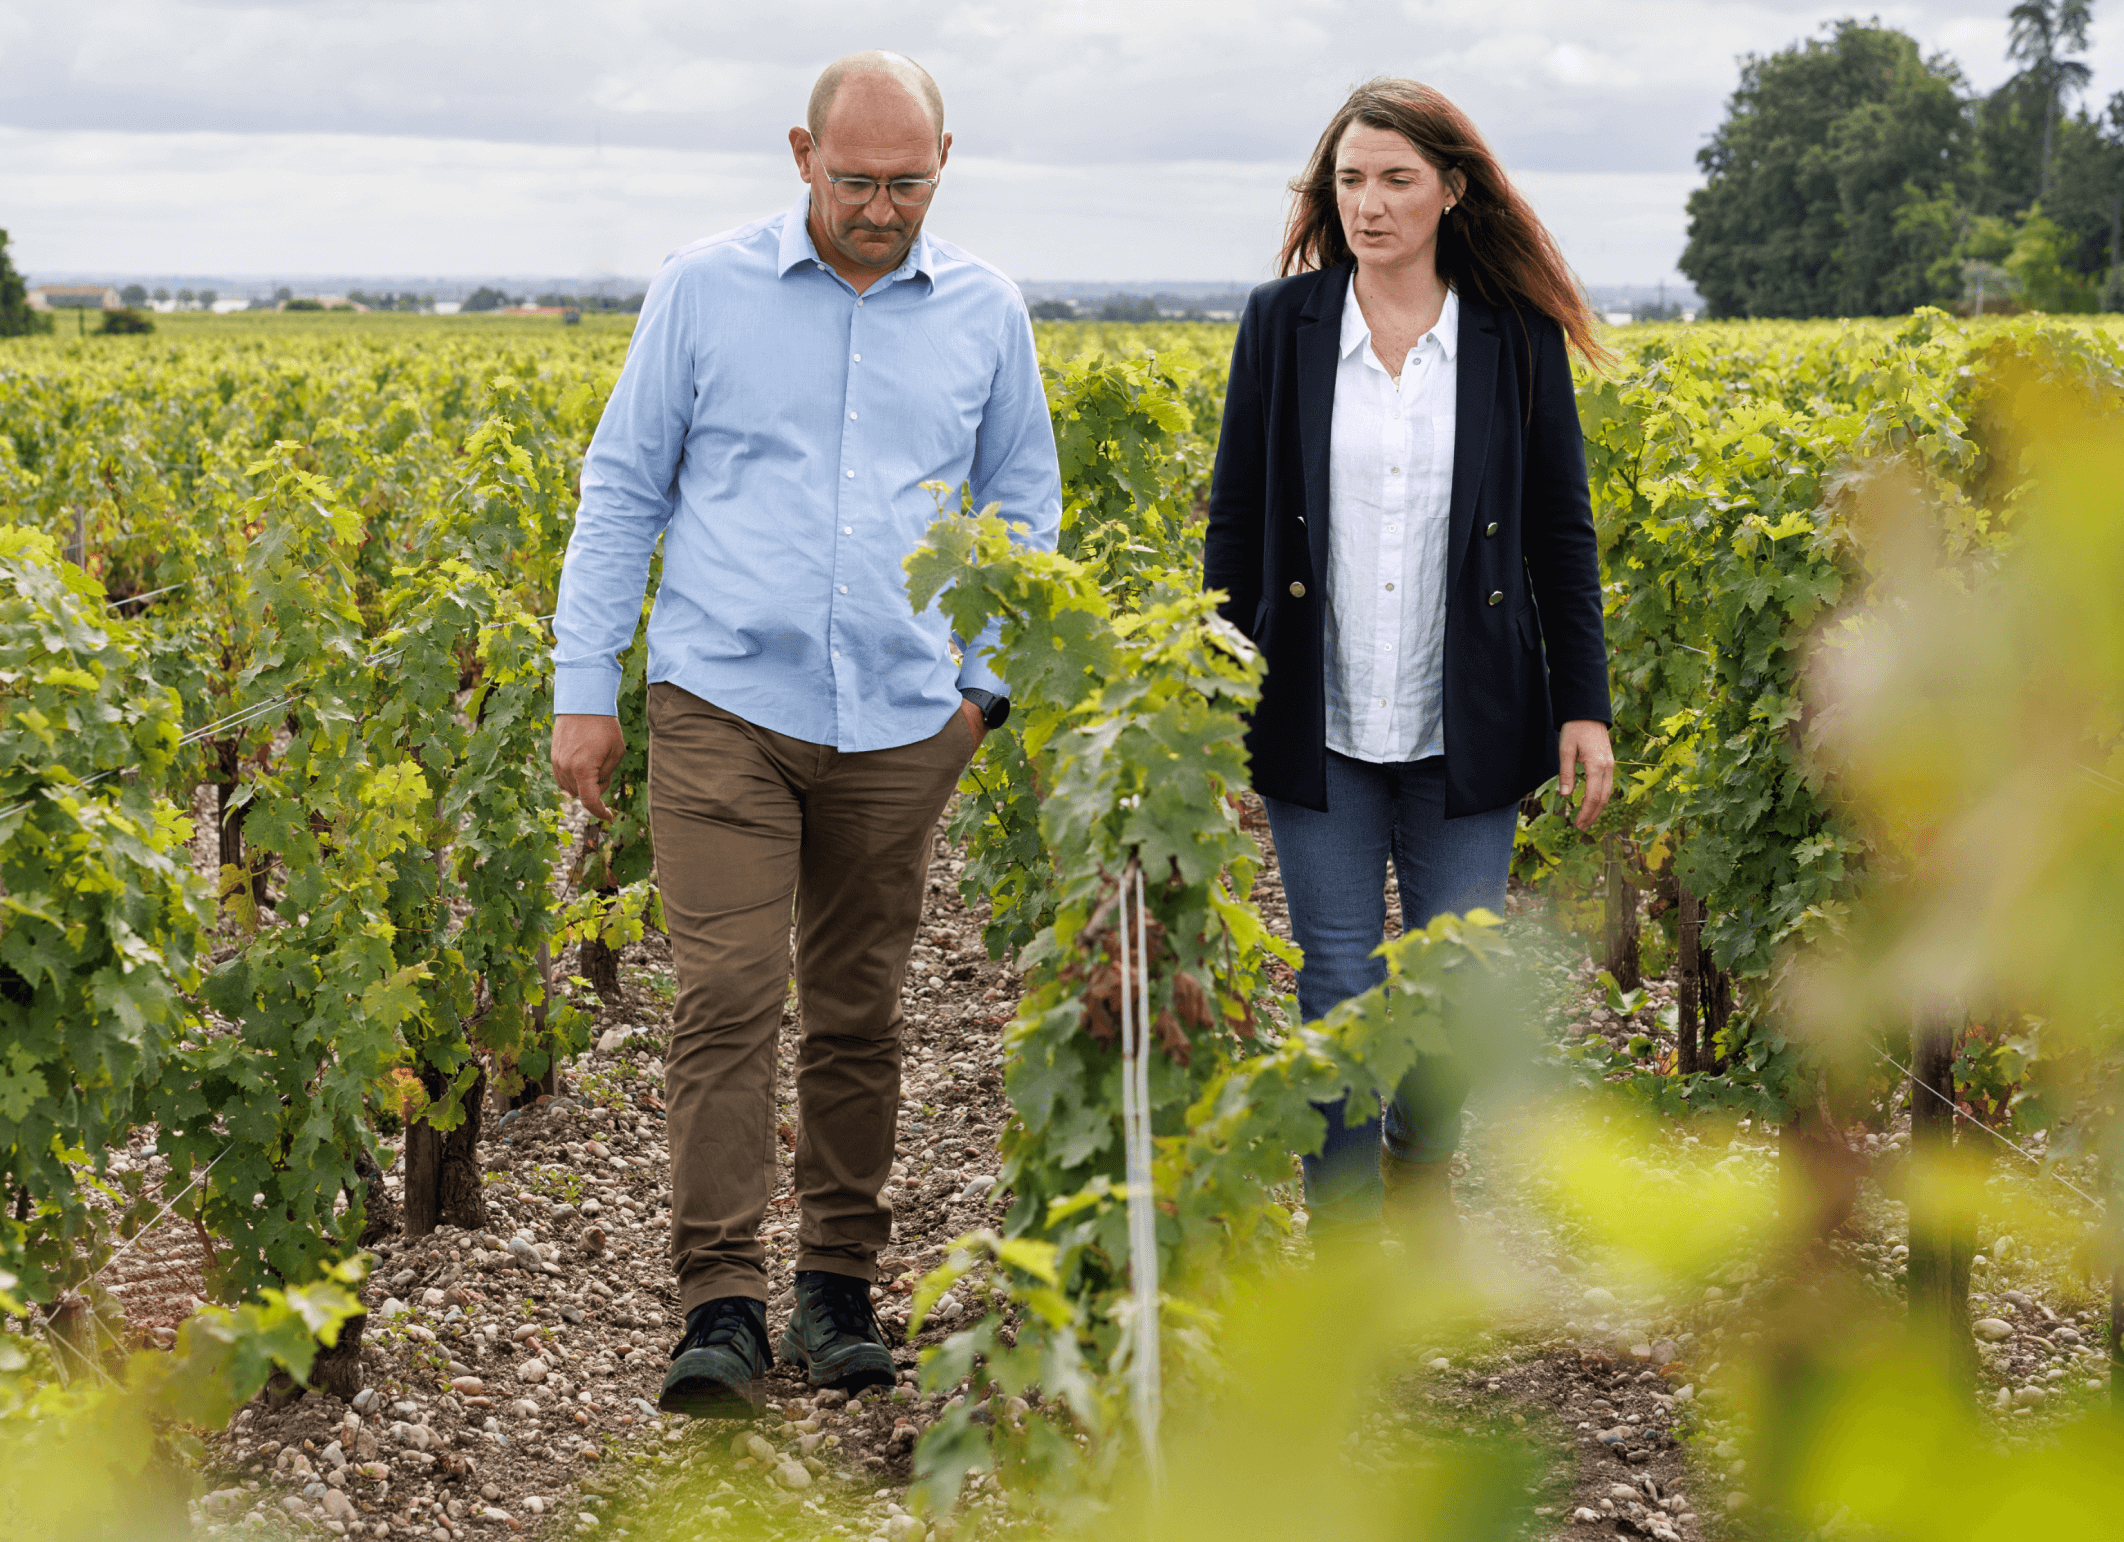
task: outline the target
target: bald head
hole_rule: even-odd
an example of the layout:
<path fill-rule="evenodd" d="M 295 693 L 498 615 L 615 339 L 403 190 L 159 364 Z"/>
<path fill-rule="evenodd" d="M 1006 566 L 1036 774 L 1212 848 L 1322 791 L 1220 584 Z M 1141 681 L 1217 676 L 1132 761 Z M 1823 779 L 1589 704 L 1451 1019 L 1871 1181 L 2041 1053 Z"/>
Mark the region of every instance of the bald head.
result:
<path fill-rule="evenodd" d="M 822 139 L 833 107 L 843 85 L 857 79 L 897 88 L 912 96 L 932 122 L 940 140 L 944 129 L 944 106 L 939 88 L 925 69 L 904 55 L 884 50 L 866 50 L 844 56 L 830 64 L 816 82 L 807 105 L 806 125 L 814 140 Z"/>

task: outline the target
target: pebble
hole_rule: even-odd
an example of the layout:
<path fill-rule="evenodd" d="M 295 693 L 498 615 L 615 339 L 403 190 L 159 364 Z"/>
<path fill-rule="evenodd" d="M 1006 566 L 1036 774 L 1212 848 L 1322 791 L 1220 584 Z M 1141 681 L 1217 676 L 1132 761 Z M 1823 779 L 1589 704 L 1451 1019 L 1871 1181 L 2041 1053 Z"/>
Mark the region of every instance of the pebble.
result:
<path fill-rule="evenodd" d="M 394 1297 L 389 1297 L 376 1310 L 375 1315 L 382 1320 L 389 1321 L 404 1315 L 409 1309 L 406 1303 Z"/>
<path fill-rule="evenodd" d="M 471 1375 L 460 1375 L 451 1380 L 450 1385 L 453 1390 L 461 1394 L 476 1395 L 485 1391 L 484 1379 Z"/>
<path fill-rule="evenodd" d="M 774 1469 L 774 1480 L 785 1488 L 793 1491 L 808 1488 L 812 1482 L 812 1475 L 804 1466 L 792 1461 L 785 1461 Z"/>
<path fill-rule="evenodd" d="M 1982 1318 L 1975 1321 L 1973 1328 L 1976 1337 L 1991 1342 L 2000 1342 L 2011 1338 L 2015 1330 L 2004 1320 L 1996 1318 Z"/>
<path fill-rule="evenodd" d="M 356 1393 L 351 1405 L 356 1412 L 365 1415 L 374 1410 L 381 1401 L 381 1394 L 373 1387 L 362 1389 Z"/>
<path fill-rule="evenodd" d="M 1587 1290 L 1582 1298 L 1585 1305 L 1590 1309 L 1596 1311 L 1612 1311 L 1617 1305 L 1617 1298 L 1607 1289 L 1600 1287 L 1594 1287 Z"/>

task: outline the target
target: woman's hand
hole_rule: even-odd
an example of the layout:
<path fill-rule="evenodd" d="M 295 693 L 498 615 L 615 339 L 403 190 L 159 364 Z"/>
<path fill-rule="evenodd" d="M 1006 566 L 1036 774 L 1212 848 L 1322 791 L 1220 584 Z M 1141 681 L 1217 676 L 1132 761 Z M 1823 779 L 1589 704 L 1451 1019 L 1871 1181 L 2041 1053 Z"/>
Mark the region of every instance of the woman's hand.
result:
<path fill-rule="evenodd" d="M 1588 829 L 1605 808 L 1613 789 L 1615 763 L 1608 725 L 1597 720 L 1573 720 L 1563 725 L 1559 739 L 1560 789 L 1567 798 L 1575 789 L 1578 766 L 1583 765 L 1585 785 L 1584 798 L 1574 824 L 1580 832 Z"/>

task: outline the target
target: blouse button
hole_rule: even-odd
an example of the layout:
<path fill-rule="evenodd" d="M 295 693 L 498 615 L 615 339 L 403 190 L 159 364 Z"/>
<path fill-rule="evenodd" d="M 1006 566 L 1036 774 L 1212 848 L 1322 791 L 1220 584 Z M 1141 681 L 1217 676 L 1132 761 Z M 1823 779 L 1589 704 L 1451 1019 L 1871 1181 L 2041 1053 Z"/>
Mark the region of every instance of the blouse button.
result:
<path fill-rule="evenodd" d="M 1494 537 L 1499 529 L 1498 523 L 1493 521 L 1488 524 L 1484 532 L 1486 537 Z"/>
<path fill-rule="evenodd" d="M 1492 606 L 1499 604 L 1503 597 L 1501 591 L 1494 591 L 1489 595 L 1487 603 Z"/>
<path fill-rule="evenodd" d="M 1305 585 L 1301 582 L 1294 581 L 1289 586 L 1289 593 L 1296 598 L 1304 598 L 1306 591 Z"/>

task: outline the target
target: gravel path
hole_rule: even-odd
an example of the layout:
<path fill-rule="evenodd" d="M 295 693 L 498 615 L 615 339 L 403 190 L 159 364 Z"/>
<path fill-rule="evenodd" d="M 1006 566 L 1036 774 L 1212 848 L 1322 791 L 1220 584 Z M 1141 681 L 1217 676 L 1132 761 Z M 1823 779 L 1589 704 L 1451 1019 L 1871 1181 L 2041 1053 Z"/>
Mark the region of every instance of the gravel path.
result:
<path fill-rule="evenodd" d="M 755 1426 L 663 1419 L 652 1407 L 678 1317 L 667 1258 L 668 1190 L 660 1093 L 673 981 L 665 942 L 654 934 L 624 956 L 624 998 L 601 1011 L 595 1049 L 567 1073 L 563 1094 L 487 1129 L 488 1226 L 383 1244 L 368 1290 L 362 1393 L 352 1406 L 314 1394 L 277 1409 L 258 1399 L 211 1446 L 214 1490 L 196 1510 L 200 1531 L 455 1538 L 596 1531 L 658 1535 L 667 1521 L 731 1523 L 758 1537 L 947 1538 L 902 1508 L 914 1441 L 942 1407 L 913 1388 L 918 1353 L 960 1324 L 948 1300 L 916 1342 L 896 1348 L 901 1385 L 853 1402 L 779 1374 L 770 1385 L 770 1417 Z M 1384 1444 L 1415 1428 L 1533 1437 L 1550 1458 L 1526 1497 L 1526 1536 L 1713 1537 L 1744 1480 L 1734 1428 L 1705 1377 L 1753 1331 L 1774 1284 L 1753 1264 L 1737 1264 L 1699 1299 L 1668 1301 L 1599 1282 L 1508 1138 L 1476 1117 L 1457 1186 L 1471 1249 L 1513 1276 L 1514 1305 L 1471 1343 L 1419 1348 L 1416 1371 L 1386 1388 L 1366 1427 Z M 961 864 L 940 838 L 905 1003 L 910 1023 L 891 1247 L 881 1256 L 881 1316 L 903 1326 L 909 1289 L 957 1236 L 1000 1215 L 995 1141 L 1006 1119 L 998 1042 L 1019 995 L 1008 968 L 988 961 L 954 883 Z M 2088 1354 L 2062 1315 L 2010 1290 L 2004 1340 L 1987 1355 L 2005 1400 L 1997 1417 L 2025 1430 L 2069 1365 Z M 790 1194 L 796 1002 L 783 1025 L 780 1180 L 767 1223 L 775 1329 L 788 1311 L 796 1216 Z M 1553 1031 L 1626 1042 L 1670 996 L 1665 982 L 1650 981 L 1648 1014 L 1636 1024 L 1612 1020 L 1582 958 L 1555 987 Z M 174 1322 L 188 1306 L 184 1237 L 158 1238 L 131 1267 L 134 1310 Z M 1837 1244 L 1849 1269 L 1892 1294 L 1899 1261 L 1877 1223 L 1877 1238 Z M 1718 1159 L 1764 1184 L 1775 1182 L 1774 1142 L 1742 1129 Z M 1272 854 L 1254 895 L 1279 932 L 1287 924 Z M 1705 1161 L 1692 1134 L 1671 1128 L 1676 1164 Z M 1269 846 L 1258 806 L 1249 799 L 1245 822 Z M 978 1508 L 963 1537 L 995 1530 Z"/>

